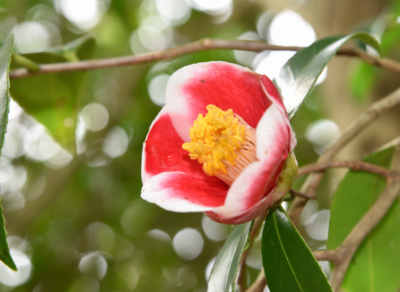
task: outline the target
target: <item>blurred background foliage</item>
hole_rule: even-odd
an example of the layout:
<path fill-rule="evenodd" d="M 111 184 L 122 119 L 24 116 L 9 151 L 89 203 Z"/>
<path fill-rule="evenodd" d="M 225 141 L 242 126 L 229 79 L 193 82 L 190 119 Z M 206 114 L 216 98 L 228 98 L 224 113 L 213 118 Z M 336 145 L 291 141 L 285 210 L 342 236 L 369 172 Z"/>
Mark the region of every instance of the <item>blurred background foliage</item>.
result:
<path fill-rule="evenodd" d="M 201 214 L 178 214 L 165 211 L 140 199 L 142 144 L 152 121 L 164 103 L 164 92 L 169 76 L 179 68 L 197 62 L 217 60 L 239 63 L 271 78 L 293 53 L 279 52 L 206 51 L 162 62 L 84 72 L 59 73 L 11 80 L 11 104 L 8 129 L 0 167 L 0 187 L 11 251 L 20 272 L 13 273 L 0 263 L 0 291 L 87 291 L 206 291 L 206 280 L 223 241 L 230 231 L 230 227 L 212 222 Z M 318 38 L 360 30 L 368 31 L 380 39 L 387 57 L 398 59 L 400 32 L 400 2 L 375 0 L 362 1 L 252 0 L 1 0 L 0 5 L 0 43 L 13 28 L 16 32 L 15 52 L 40 64 L 112 57 L 156 51 L 204 38 L 265 40 L 278 45 L 308 46 Z M 299 143 L 295 152 L 300 165 L 315 161 L 325 148 L 334 142 L 346 126 L 373 101 L 394 90 L 398 85 L 399 76 L 341 56 L 334 59 L 320 78 L 318 84 L 292 121 Z M 310 200 L 300 219 L 299 229 L 312 249 L 324 248 L 327 239 L 331 197 L 344 171 L 330 171 L 321 185 L 318 202 Z M 360 158 L 400 134 L 398 128 L 400 113 L 397 109 L 366 132 L 342 154 L 342 158 Z M 249 251 L 247 281 L 253 280 L 262 266 L 259 238 Z M 330 274 L 328 263 L 321 263 L 325 273 Z M 16 56 L 10 67 L 21 67 Z"/>

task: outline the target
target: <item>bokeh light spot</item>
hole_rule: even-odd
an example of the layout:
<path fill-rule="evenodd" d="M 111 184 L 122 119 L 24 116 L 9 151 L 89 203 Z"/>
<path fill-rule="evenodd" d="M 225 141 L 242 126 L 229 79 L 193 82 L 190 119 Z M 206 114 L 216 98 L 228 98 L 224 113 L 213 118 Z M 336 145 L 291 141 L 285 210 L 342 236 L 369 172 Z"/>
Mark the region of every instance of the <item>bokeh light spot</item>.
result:
<path fill-rule="evenodd" d="M 80 261 L 79 266 L 79 270 L 84 274 L 89 275 L 96 278 L 100 280 L 104 277 L 107 271 L 108 264 L 104 257 L 100 254 L 96 252 L 95 252 L 85 255 Z"/>
<path fill-rule="evenodd" d="M 109 119 L 109 114 L 105 106 L 102 105 L 98 103 L 93 103 L 86 105 L 82 110 L 80 115 L 81 115 L 83 121 L 86 128 L 87 129 L 91 131 L 99 131 L 103 129 L 107 124 Z"/>
<path fill-rule="evenodd" d="M 175 236 L 173 240 L 173 245 L 174 249 L 179 256 L 185 260 L 190 260 L 194 259 L 199 256 L 203 249 L 204 241 L 199 231 L 195 229 L 191 228 L 185 228 L 178 232 Z"/>
<path fill-rule="evenodd" d="M 15 287 L 23 284 L 29 280 L 31 273 L 32 268 L 32 264 L 30 260 L 26 254 L 18 250 L 12 249 L 11 248 L 10 252 L 13 259 L 16 265 L 18 270 L 17 272 L 13 271 L 0 261 L 0 281 L 3 285 L 11 287 Z"/>
<path fill-rule="evenodd" d="M 15 46 L 17 51 L 21 53 L 34 52 L 41 51 L 49 47 L 51 35 L 47 28 L 43 25 L 41 23 L 28 21 L 30 22 L 24 22 L 18 25 L 15 36 Z"/>
<path fill-rule="evenodd" d="M 221 224 L 213 221 L 209 218 L 207 216 L 203 216 L 202 223 L 202 227 L 204 232 L 209 239 L 213 241 L 219 241 L 223 240 L 228 236 L 230 229 L 228 225 Z"/>
<path fill-rule="evenodd" d="M 170 77 L 170 75 L 166 74 L 161 74 L 152 78 L 148 86 L 148 90 L 151 100 L 157 105 L 161 106 L 165 105 L 165 94 L 167 83 Z"/>
<path fill-rule="evenodd" d="M 115 158 L 120 156 L 124 154 L 126 151 L 128 147 L 129 140 L 128 136 L 125 131 L 125 130 L 120 127 L 116 126 L 107 134 L 103 142 L 102 148 L 105 154 L 111 158 Z"/>

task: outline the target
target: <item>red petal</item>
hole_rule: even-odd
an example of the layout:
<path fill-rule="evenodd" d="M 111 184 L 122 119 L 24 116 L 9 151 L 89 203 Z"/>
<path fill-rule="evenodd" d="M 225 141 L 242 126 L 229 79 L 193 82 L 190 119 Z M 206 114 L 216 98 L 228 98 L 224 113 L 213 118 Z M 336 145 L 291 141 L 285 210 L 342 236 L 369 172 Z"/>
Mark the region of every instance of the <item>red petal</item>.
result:
<path fill-rule="evenodd" d="M 144 185 L 143 189 L 146 190 L 147 182 L 151 182 L 153 177 L 166 172 L 180 172 L 167 178 L 164 175 L 157 188 L 153 187 L 153 192 L 162 190 L 161 186 L 176 189 L 175 195 L 196 204 L 200 204 L 206 206 L 221 206 L 225 199 L 227 191 L 229 187 L 223 182 L 215 176 L 212 177 L 205 174 L 200 163 L 196 160 L 191 160 L 186 150 L 182 149 L 183 141 L 176 132 L 173 126 L 168 112 L 163 108 L 151 127 L 143 148 L 142 167 L 142 178 Z M 175 177 L 176 181 L 170 179 Z M 153 185 L 157 179 L 151 183 Z"/>
<path fill-rule="evenodd" d="M 282 99 L 278 90 L 273 83 L 267 76 L 263 75 L 261 75 L 261 82 L 263 86 L 263 88 L 269 99 L 278 106 L 281 111 L 282 112 L 286 113 L 286 110 Z"/>
<path fill-rule="evenodd" d="M 154 203 L 167 210 L 178 212 L 198 212 L 212 210 L 213 208 L 222 206 L 225 200 L 228 186 L 224 184 L 222 185 L 220 180 L 208 179 L 206 180 L 192 177 L 188 174 L 181 172 L 165 172 L 155 176 L 145 183 L 142 190 L 142 198 L 150 202 Z"/>
<path fill-rule="evenodd" d="M 271 105 L 271 102 L 266 96 L 260 82 L 260 75 L 238 65 L 222 62 L 209 62 L 196 64 L 185 67 L 179 70 L 172 75 L 167 86 L 166 97 L 168 111 L 170 112 L 173 124 L 179 134 L 185 141 L 189 141 L 189 130 L 198 115 L 207 113 L 206 106 L 210 104 L 214 104 L 224 110 L 233 109 L 234 112 L 243 118 L 251 126 L 255 128 L 266 109 Z"/>
<path fill-rule="evenodd" d="M 287 123 L 289 130 L 290 128 L 290 151 L 293 151 L 297 143 L 294 132 L 292 131 L 289 118 L 285 107 L 282 99 L 279 92 L 273 83 L 267 76 L 263 75 L 261 77 L 261 83 L 266 95 L 279 109 L 286 119 L 286 125 Z"/>
<path fill-rule="evenodd" d="M 276 187 L 277 179 L 281 172 L 283 164 L 288 155 L 290 147 L 290 136 L 289 129 L 286 123 L 285 117 L 280 111 L 274 103 L 265 113 L 260 121 L 256 130 L 257 144 L 257 157 L 261 161 L 254 162 L 245 168 L 244 170 L 233 183 L 229 190 L 225 201 L 224 206 L 212 211 L 213 212 L 207 215 L 219 222 L 234 222 L 230 220 L 250 220 L 255 218 L 262 210 L 260 204 L 266 208 L 276 202 L 280 197 L 271 197 L 264 199 L 270 195 L 272 190 Z"/>

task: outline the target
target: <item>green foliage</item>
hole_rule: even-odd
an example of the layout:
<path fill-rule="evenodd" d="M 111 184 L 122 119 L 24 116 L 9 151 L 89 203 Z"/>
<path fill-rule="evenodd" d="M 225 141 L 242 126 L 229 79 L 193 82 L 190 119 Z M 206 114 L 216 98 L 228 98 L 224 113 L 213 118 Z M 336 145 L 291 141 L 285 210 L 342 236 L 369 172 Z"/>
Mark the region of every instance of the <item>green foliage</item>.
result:
<path fill-rule="evenodd" d="M 346 36 L 337 36 L 327 37 L 317 41 L 308 47 L 303 49 L 294 55 L 281 69 L 273 81 L 278 88 L 284 101 L 289 117 L 292 118 L 308 94 L 309 94 L 318 78 L 327 64 L 345 42 L 353 38 L 361 40 L 375 48 L 381 54 L 382 50 L 380 45 L 376 38 L 367 33 L 356 33 Z"/>
<path fill-rule="evenodd" d="M 253 222 L 249 222 L 247 223 L 235 226 L 229 236 L 226 240 L 215 262 L 208 284 L 208 292 L 229 292 L 234 291 L 234 285 L 243 251 L 244 251 Z"/>
<path fill-rule="evenodd" d="M 235 227 L 225 243 L 208 238 L 207 229 L 201 224 L 202 214 L 177 214 L 165 211 L 140 199 L 142 183 L 140 178 L 142 145 L 150 125 L 160 109 L 149 99 L 148 84 L 159 74 L 171 74 L 181 67 L 198 62 L 219 61 L 237 62 L 234 53 L 228 50 L 212 50 L 154 63 L 81 72 L 68 72 L 11 80 L 11 95 L 25 111 L 46 127 L 61 146 L 73 153 L 75 149 L 75 129 L 79 107 L 87 103 L 97 102 L 106 107 L 110 117 L 107 126 L 99 132 L 87 131 L 82 141 L 82 151 L 74 155 L 73 161 L 59 170 L 44 159 L 40 163 L 27 154 L 15 157 L 5 157 L 0 172 L 3 176 L 7 167 L 26 171 L 26 182 L 16 191 L 24 200 L 25 207 L 14 211 L 15 202 L 6 198 L 12 192 L 3 187 L 2 194 L 8 233 L 19 238 L 28 246 L 24 252 L 32 262 L 33 268 L 29 280 L 14 289 L 0 284 L 0 291 L 85 291 L 179 291 L 206 291 L 205 268 L 221 249 L 208 285 L 209 291 L 232 291 L 243 251 L 249 246 L 248 236 L 251 229 L 251 223 Z M 169 45 L 179 45 L 207 37 L 223 39 L 234 39 L 261 24 L 255 20 L 265 12 L 275 14 L 272 10 L 261 6 L 259 1 L 234 1 L 234 11 L 226 20 L 192 9 L 190 19 L 183 25 L 165 25 L 153 1 L 118 0 L 101 1 L 102 8 L 97 25 L 88 29 L 81 29 L 67 19 L 57 5 L 61 1 L 35 0 L 2 1 L 0 12 L 0 24 L 3 29 L 9 21 L 20 26 L 29 22 L 44 25 L 58 42 L 67 44 L 34 53 L 14 54 L 12 68 L 25 67 L 33 73 L 40 64 L 115 57 L 132 54 L 132 37 L 138 28 L 155 21 L 157 29 L 164 25 L 173 32 L 173 42 Z M 284 94 L 285 102 L 292 101 L 291 118 L 306 97 L 305 106 L 300 108 L 293 123 L 298 143 L 296 155 L 301 165 L 313 162 L 318 157 L 304 134 L 311 122 L 326 117 L 320 88 L 313 89 L 316 79 L 335 52 L 351 36 L 322 39 L 294 56 L 275 80 Z M 263 230 L 274 233 L 267 241 L 279 235 L 288 236 L 278 252 L 273 256 L 283 265 L 282 248 L 289 250 L 292 243 L 302 251 L 303 260 L 311 269 L 302 269 L 300 278 L 311 271 L 310 280 L 320 280 L 322 286 L 313 291 L 328 291 L 325 277 L 297 232 L 285 216 L 278 210 L 270 214 L 269 220 L 276 220 L 275 230 Z M 198 229 L 204 239 L 204 247 L 199 257 L 189 261 L 180 258 L 174 250 L 172 236 L 188 226 Z M 128 147 L 123 157 L 107 157 L 102 147 L 109 134 L 117 127 L 124 130 L 129 140 Z M 385 52 L 394 52 L 399 39 L 398 29 L 393 22 L 383 36 L 382 45 Z M 361 70 L 355 85 L 359 97 L 370 91 L 373 78 Z M 13 262 L 8 252 L 5 229 L 0 228 L 0 259 L 13 268 Z M 87 268 L 84 260 L 87 255 L 96 255 L 107 263 L 104 277 L 98 276 L 98 262 Z M 277 266 L 269 266 L 276 274 L 269 283 L 273 292 L 275 276 L 292 278 L 298 275 L 298 263 L 294 264 L 295 274 L 287 265 L 284 273 L 277 273 Z M 10 121 L 25 129 L 27 138 L 31 132 L 28 116 L 22 114 Z M 351 35 L 363 40 L 379 49 L 378 44 L 367 34 Z M 253 280 L 260 270 L 249 265 L 244 276 Z M 8 102 L 2 109 L 2 130 L 7 122 Z M 387 223 L 391 233 L 398 222 L 396 218 Z M 94 166 L 90 162 L 93 157 L 102 163 Z M 299 287 L 289 279 L 285 284 L 294 284 L 293 292 Z M 17 174 L 21 181 L 24 175 L 23 171 Z M 0 141 L 4 144 L 4 130 Z M 389 235 L 381 240 L 395 238 Z M 10 248 L 17 246 L 10 241 Z M 380 241 L 379 246 L 387 247 Z M 19 139 L 20 144 L 27 142 Z"/>
<path fill-rule="evenodd" d="M 44 125 L 61 146 L 73 153 L 75 152 L 75 130 L 77 122 L 77 114 L 80 103 L 80 98 L 82 89 L 87 73 L 78 71 L 76 72 L 65 72 L 53 74 L 33 76 L 29 78 L 15 79 L 11 81 L 11 93 L 13 97 L 26 112 L 31 115 Z M 84 36 L 67 44 L 41 52 L 24 55 L 38 64 L 45 64 L 69 61 L 76 61 L 79 57 L 86 59 L 90 56 L 94 46 L 94 40 L 89 36 Z"/>
<path fill-rule="evenodd" d="M 400 224 L 400 205 L 397 199 L 390 210 L 384 218 L 373 230 L 364 241 L 356 252 L 350 265 L 343 284 L 343 288 L 347 291 L 374 291 L 397 292 L 400 284 L 400 280 L 396 273 L 387 272 L 389 266 L 391 270 L 396 271 L 400 269 L 400 263 L 398 260 L 400 256 L 400 250 L 397 248 L 400 244 L 400 234 L 397 229 Z M 334 249 L 343 241 L 357 223 L 369 209 L 380 195 L 385 186 L 385 178 L 370 173 L 349 171 L 345 178 L 341 182 L 335 194 L 331 210 L 331 214 L 329 230 L 329 238 L 327 244 L 328 249 Z M 364 161 L 389 168 L 392 162 L 393 157 L 397 150 L 397 147 L 391 147 L 368 156 Z"/>
<path fill-rule="evenodd" d="M 262 239 L 262 254 L 264 270 L 269 288 L 271 292 L 312 292 L 316 291 L 323 292 L 333 292 L 324 273 L 307 245 L 281 206 L 270 211 L 266 219 Z"/>
<path fill-rule="evenodd" d="M 372 89 L 375 82 L 376 77 L 378 74 L 378 69 L 368 64 L 359 62 L 361 63 L 357 64 L 355 70 L 354 68 L 354 73 L 350 79 L 350 86 L 352 93 L 356 99 L 361 101 L 367 99 Z"/>
<path fill-rule="evenodd" d="M 4 144 L 4 140 L 7 127 L 10 98 L 9 91 L 9 65 L 11 61 L 12 52 L 13 52 L 14 35 L 15 34 L 11 33 L 4 42 L 0 50 L 0 78 L 1 82 L 0 91 L 0 153 L 2 148 Z M 7 240 L 7 234 L 5 228 L 5 221 L 3 215 L 3 210 L 0 204 L 0 260 L 6 264 L 7 266 L 16 271 L 17 268 L 10 254 L 9 248 Z"/>

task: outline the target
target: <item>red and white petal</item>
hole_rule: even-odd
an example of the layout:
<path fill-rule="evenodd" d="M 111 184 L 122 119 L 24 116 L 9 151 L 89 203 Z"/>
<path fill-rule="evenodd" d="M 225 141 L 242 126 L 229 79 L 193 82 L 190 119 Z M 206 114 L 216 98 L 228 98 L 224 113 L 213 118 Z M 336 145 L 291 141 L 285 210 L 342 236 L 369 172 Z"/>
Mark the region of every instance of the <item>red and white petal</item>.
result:
<path fill-rule="evenodd" d="M 229 189 L 224 206 L 213 211 L 222 219 L 226 220 L 230 218 L 234 218 L 250 212 L 248 211 L 252 209 L 261 201 L 275 188 L 277 180 L 282 169 L 283 164 L 287 157 L 290 149 L 290 128 L 286 125 L 285 116 L 274 103 L 265 113 L 261 119 L 256 130 L 256 139 L 257 143 L 256 147 L 258 161 L 253 163 L 246 167 L 242 173 L 238 176 Z M 275 199 L 271 198 L 266 201 L 275 203 Z M 259 215 L 256 211 L 255 216 Z"/>
<path fill-rule="evenodd" d="M 164 172 L 153 177 L 145 183 L 142 189 L 141 197 L 149 202 L 154 203 L 167 210 L 177 212 L 200 212 L 209 211 L 224 204 L 228 186 L 221 181 L 206 180 L 193 177 L 186 173 L 180 172 Z"/>
<path fill-rule="evenodd" d="M 149 131 L 146 136 L 145 141 L 143 144 L 142 152 L 141 169 L 141 178 L 143 183 L 147 182 L 154 174 L 150 172 L 146 171 L 146 143 L 149 136 L 155 123 L 162 117 L 168 115 L 166 107 L 164 106 L 153 121 L 150 126 Z"/>
<path fill-rule="evenodd" d="M 260 75 L 248 69 L 241 66 L 224 62 L 211 62 L 207 63 L 200 63 L 187 66 L 177 71 L 171 76 L 167 85 L 166 94 L 166 103 L 174 126 L 180 137 L 185 141 L 189 141 L 189 131 L 198 115 L 207 113 L 206 106 L 212 104 L 224 110 L 232 109 L 237 114 L 243 118 L 249 125 L 255 128 L 266 109 L 271 105 L 271 101 L 266 96 L 260 81 Z"/>
<path fill-rule="evenodd" d="M 176 132 L 172 124 L 169 113 L 165 106 L 160 112 L 152 124 L 143 146 L 142 161 L 142 181 L 144 184 L 155 175 L 165 172 L 174 172 L 178 171 L 187 173 L 191 177 L 209 181 L 213 184 L 219 183 L 225 185 L 225 184 L 216 177 L 207 176 L 204 172 L 200 163 L 196 160 L 191 160 L 186 150 L 182 149 L 183 141 Z"/>
<path fill-rule="evenodd" d="M 272 81 L 265 75 L 261 75 L 260 78 L 261 84 L 264 91 L 268 98 L 276 105 L 277 105 L 281 112 L 286 113 L 286 115 L 287 115 L 285 106 L 278 90 Z"/>
<path fill-rule="evenodd" d="M 262 87 L 266 95 L 278 108 L 285 117 L 285 121 L 288 126 L 289 126 L 290 130 L 290 151 L 293 151 L 297 143 L 296 139 L 295 138 L 295 134 L 291 128 L 290 123 L 285 106 L 279 92 L 273 83 L 267 76 L 264 75 L 260 77 Z"/>
<path fill-rule="evenodd" d="M 223 214 L 217 213 L 210 211 L 205 212 L 206 215 L 213 220 L 220 223 L 227 224 L 236 225 L 248 222 L 255 219 L 259 216 L 266 210 L 272 207 L 275 203 L 281 199 L 284 194 L 276 192 L 274 188 L 269 194 L 256 204 L 250 208 L 244 213 L 238 216 L 234 217 L 224 217 Z"/>
<path fill-rule="evenodd" d="M 291 127 L 286 124 L 286 117 L 274 103 L 265 113 L 261 119 L 257 128 L 256 129 L 256 153 L 259 160 L 269 159 L 270 161 L 282 160 L 286 159 L 288 152 L 290 152 Z"/>

